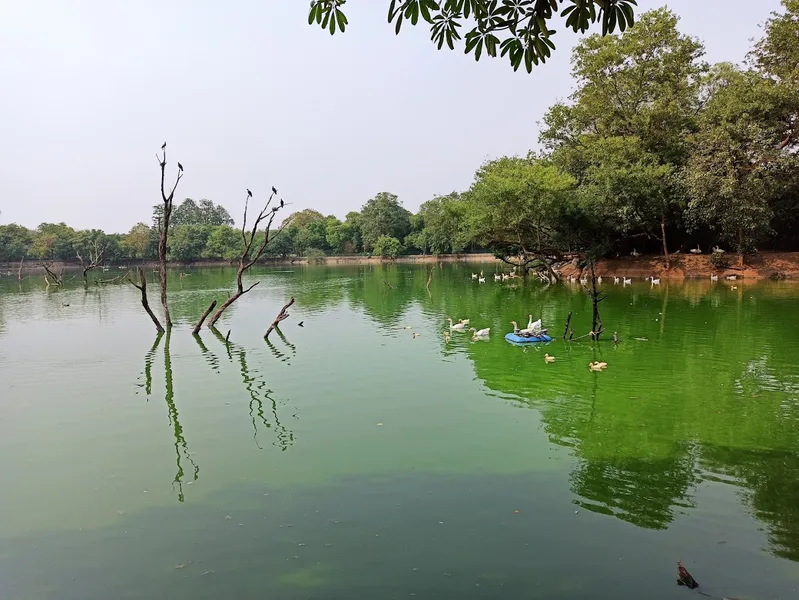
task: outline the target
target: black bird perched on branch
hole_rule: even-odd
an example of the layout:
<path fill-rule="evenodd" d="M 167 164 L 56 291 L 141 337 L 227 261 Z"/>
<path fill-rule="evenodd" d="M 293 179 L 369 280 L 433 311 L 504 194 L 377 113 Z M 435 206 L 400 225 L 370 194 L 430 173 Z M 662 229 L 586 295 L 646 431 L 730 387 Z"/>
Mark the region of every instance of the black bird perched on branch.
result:
<path fill-rule="evenodd" d="M 283 208 L 284 206 L 284 201 L 281 197 L 280 203 L 280 207 Z"/>
<path fill-rule="evenodd" d="M 273 186 L 271 187 L 273 194 L 277 194 L 277 189 Z"/>
<path fill-rule="evenodd" d="M 248 197 L 252 197 L 252 193 L 249 189 L 245 190 L 247 191 L 247 195 Z"/>
<path fill-rule="evenodd" d="M 300 321 L 298 324 L 298 326 L 303 327 L 303 325 L 304 321 Z"/>
<path fill-rule="evenodd" d="M 181 163 L 179 161 L 177 164 L 179 171 L 183 171 L 183 168 Z"/>
<path fill-rule="evenodd" d="M 161 148 L 163 151 L 166 147 L 167 143 L 165 142 L 164 142 L 161 147 Z"/>

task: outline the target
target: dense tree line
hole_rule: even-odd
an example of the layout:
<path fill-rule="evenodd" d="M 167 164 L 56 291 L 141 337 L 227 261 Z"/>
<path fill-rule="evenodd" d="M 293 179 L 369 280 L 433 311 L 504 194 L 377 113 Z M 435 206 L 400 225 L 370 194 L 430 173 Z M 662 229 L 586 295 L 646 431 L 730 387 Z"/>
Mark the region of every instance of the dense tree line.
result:
<path fill-rule="evenodd" d="M 523 268 L 541 267 L 552 275 L 551 262 L 574 251 L 590 259 L 637 250 L 662 253 L 667 268 L 674 252 L 721 245 L 743 258 L 757 248 L 798 249 L 799 237 L 799 79 L 799 0 L 783 0 L 784 12 L 766 21 L 763 38 L 755 43 L 744 66 L 706 63 L 702 42 L 679 32 L 677 17 L 666 8 L 646 12 L 624 34 L 587 37 L 575 48 L 572 61 L 575 90 L 567 101 L 555 103 L 544 116 L 540 137 L 541 151 L 524 157 L 502 157 L 479 166 L 470 189 L 434 198 L 422 204 L 416 215 L 405 209 L 396 194 L 381 192 L 343 220 L 309 209 L 292 214 L 286 227 L 269 243 L 264 257 L 372 254 L 391 258 L 403 253 L 438 254 L 487 249 Z M 64 224 L 43 223 L 34 232 L 13 224 L 0 227 L 0 261 L 15 261 L 25 257 L 67 261 L 102 245 L 106 262 L 156 258 L 162 206 L 155 208 L 152 226 L 140 222 L 125 234 L 106 234 L 99 230 L 76 231 Z M 241 253 L 242 234 L 224 208 L 206 200 L 186 200 L 171 213 L 168 254 L 170 260 L 236 260 Z"/>

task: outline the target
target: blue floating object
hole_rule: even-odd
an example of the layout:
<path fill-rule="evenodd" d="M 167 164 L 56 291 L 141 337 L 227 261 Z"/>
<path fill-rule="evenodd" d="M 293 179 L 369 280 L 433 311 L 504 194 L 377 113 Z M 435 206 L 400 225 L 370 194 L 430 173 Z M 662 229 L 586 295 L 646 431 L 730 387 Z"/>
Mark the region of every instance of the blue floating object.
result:
<path fill-rule="evenodd" d="M 513 333 L 509 333 L 505 335 L 505 340 L 513 344 L 525 344 L 547 342 L 551 342 L 552 338 L 546 334 L 541 334 L 536 336 L 524 337 Z"/>

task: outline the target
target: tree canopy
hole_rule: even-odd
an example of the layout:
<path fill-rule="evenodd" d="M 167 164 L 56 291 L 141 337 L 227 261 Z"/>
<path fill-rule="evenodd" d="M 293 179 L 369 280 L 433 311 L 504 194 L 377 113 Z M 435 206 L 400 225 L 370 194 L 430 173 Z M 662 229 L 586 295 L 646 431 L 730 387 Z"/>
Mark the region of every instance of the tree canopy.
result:
<path fill-rule="evenodd" d="M 478 60 L 483 56 L 507 58 L 515 72 L 523 64 L 528 74 L 538 63 L 545 63 L 554 49 L 555 21 L 561 20 L 567 29 L 583 33 L 599 22 L 603 36 L 618 30 L 623 31 L 634 24 L 634 9 L 637 0 L 498 0 L 389 0 L 388 5 L 388 22 L 394 24 L 397 35 L 405 22 L 415 26 L 422 22 L 429 26 L 432 40 L 439 50 L 445 45 L 452 50 L 463 40 L 464 52 Z M 345 30 L 349 22 L 343 10 L 346 0 L 312 0 L 308 17 L 309 24 L 315 24 L 333 34 Z"/>

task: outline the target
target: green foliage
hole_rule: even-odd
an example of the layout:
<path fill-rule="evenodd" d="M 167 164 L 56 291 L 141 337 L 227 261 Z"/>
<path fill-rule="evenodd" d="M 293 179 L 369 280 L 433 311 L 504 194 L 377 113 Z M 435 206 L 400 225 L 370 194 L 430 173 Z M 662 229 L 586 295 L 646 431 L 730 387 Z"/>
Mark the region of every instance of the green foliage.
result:
<path fill-rule="evenodd" d="M 202 255 L 212 231 L 212 227 L 205 225 L 183 225 L 175 227 L 169 237 L 168 247 L 169 259 L 179 261 L 189 261 L 194 260 Z"/>
<path fill-rule="evenodd" d="M 154 256 L 149 252 L 150 248 L 151 228 L 144 223 L 137 223 L 128 233 L 123 236 L 120 244 L 122 256 L 127 258 L 140 259 L 153 258 Z"/>
<path fill-rule="evenodd" d="M 373 254 L 379 257 L 393 259 L 399 256 L 404 250 L 402 243 L 397 238 L 385 235 L 381 235 L 377 240 L 374 246 Z"/>
<path fill-rule="evenodd" d="M 576 182 L 574 178 L 544 160 L 505 157 L 485 163 L 477 172 L 466 203 L 466 216 L 470 223 L 474 237 L 480 243 L 505 256 L 522 255 L 526 261 L 536 255 L 540 257 L 557 251 L 560 246 L 560 233 L 558 229 L 563 214 L 574 202 L 573 190 Z"/>
<path fill-rule="evenodd" d="M 398 240 L 403 239 L 410 231 L 410 213 L 404 208 L 396 195 L 386 192 L 381 192 L 367 202 L 362 208 L 360 226 L 364 249 L 368 251 L 374 249 L 378 239 L 382 236 L 394 237 Z"/>
<path fill-rule="evenodd" d="M 694 150 L 688 164 L 686 180 L 691 196 L 686 218 L 693 227 L 704 225 L 717 232 L 724 241 L 734 244 L 739 253 L 750 251 L 756 242 L 770 234 L 773 213 L 772 200 L 794 175 L 799 164 L 795 154 L 779 149 L 786 129 L 795 118 L 796 100 L 777 82 L 754 71 L 744 71 L 730 64 L 723 63 L 716 66 L 706 84 L 707 101 L 700 118 L 700 130 L 694 138 Z"/>
<path fill-rule="evenodd" d="M 309 264 L 321 264 L 325 262 L 326 253 L 322 250 L 318 248 L 314 248 L 310 247 L 305 251 L 304 255 Z"/>
<path fill-rule="evenodd" d="M 710 261 L 713 267 L 718 270 L 722 270 L 726 269 L 731 266 L 731 261 L 729 257 L 726 253 L 713 251 L 710 256 Z"/>
<path fill-rule="evenodd" d="M 30 251 L 33 257 L 39 259 L 70 261 L 76 260 L 73 242 L 76 234 L 75 230 L 64 223 L 42 223 L 37 229 Z"/>
<path fill-rule="evenodd" d="M 552 22 L 559 17 L 565 20 L 565 26 L 575 32 L 586 32 L 595 22 L 600 22 L 603 35 L 614 32 L 618 28 L 621 32 L 633 25 L 635 0 L 527 0 L 521 1 L 473 0 L 390 0 L 388 11 L 388 21 L 395 24 L 395 31 L 398 35 L 404 21 L 416 26 L 421 20 L 430 26 L 431 40 L 440 49 L 446 44 L 451 51 L 463 37 L 465 54 L 472 53 L 477 61 L 484 55 L 506 57 L 515 71 L 523 64 L 529 74 L 533 66 L 546 62 L 555 48 L 553 37 L 556 32 L 552 27 Z M 312 0 L 308 18 L 308 24 L 316 24 L 333 34 L 338 30 L 344 31 L 349 21 L 341 9 L 347 0 Z M 472 28 L 463 36 L 459 30 L 467 23 Z"/>
<path fill-rule="evenodd" d="M 170 221 L 170 226 L 177 227 L 183 225 L 208 225 L 212 226 L 227 225 L 233 225 L 233 220 L 228 211 L 220 205 L 216 205 L 211 201 L 206 199 L 200 200 L 198 204 L 190 198 L 186 198 L 183 202 L 174 208 Z"/>
<path fill-rule="evenodd" d="M 34 233 L 22 226 L 15 224 L 9 224 L 5 225 L 0 225 L 0 262 L 7 261 L 17 261 L 21 260 L 27 256 L 33 244 L 34 237 Z"/>
<path fill-rule="evenodd" d="M 243 243 L 241 232 L 228 225 L 218 225 L 211 230 L 202 253 L 203 258 L 218 260 L 226 260 L 231 261 L 240 257 L 243 249 Z"/>

